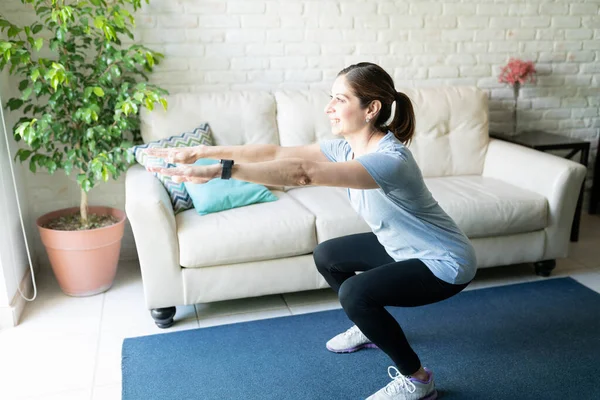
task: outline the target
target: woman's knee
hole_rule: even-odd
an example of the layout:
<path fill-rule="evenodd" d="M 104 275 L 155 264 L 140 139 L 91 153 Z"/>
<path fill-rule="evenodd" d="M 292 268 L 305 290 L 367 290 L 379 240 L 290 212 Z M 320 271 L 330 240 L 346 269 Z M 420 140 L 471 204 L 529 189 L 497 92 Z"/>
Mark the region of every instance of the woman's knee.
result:
<path fill-rule="evenodd" d="M 339 290 L 338 294 L 340 302 L 344 310 L 350 319 L 352 319 L 356 316 L 368 311 L 369 307 L 368 297 L 366 292 L 360 285 L 360 279 L 353 279 L 357 277 L 353 277 L 344 281 Z"/>
<path fill-rule="evenodd" d="M 332 249 L 331 242 L 332 241 L 328 240 L 317 245 L 313 251 L 313 259 L 318 270 L 321 271 L 329 270 L 331 265 L 334 263 L 335 252 Z"/>

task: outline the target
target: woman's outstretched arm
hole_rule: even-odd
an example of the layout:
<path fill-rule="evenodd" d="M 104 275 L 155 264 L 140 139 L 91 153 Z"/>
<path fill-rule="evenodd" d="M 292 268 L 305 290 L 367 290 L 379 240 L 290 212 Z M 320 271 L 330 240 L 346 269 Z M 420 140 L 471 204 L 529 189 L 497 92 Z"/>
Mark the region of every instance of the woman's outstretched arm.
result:
<path fill-rule="evenodd" d="M 250 163 L 270 161 L 288 158 L 298 158 L 306 160 L 328 162 L 327 157 L 321 152 L 319 143 L 303 146 L 294 146 L 284 147 L 272 144 L 251 144 L 232 146 L 201 146 L 174 148 L 149 148 L 144 150 L 148 155 L 163 158 L 171 163 L 192 164 L 197 160 L 201 158 L 218 159 L 231 159 L 238 163 Z"/>
<path fill-rule="evenodd" d="M 231 177 L 235 179 L 267 185 L 282 186 L 330 186 L 360 189 L 375 189 L 379 187 L 367 170 L 357 161 L 337 162 L 321 162 L 292 158 L 286 158 L 267 162 L 234 164 Z M 174 181 L 179 182 L 205 183 L 213 179 L 220 178 L 222 171 L 222 165 L 218 164 L 204 166 L 182 166 L 174 168 L 150 168 L 151 172 L 172 176 Z"/>

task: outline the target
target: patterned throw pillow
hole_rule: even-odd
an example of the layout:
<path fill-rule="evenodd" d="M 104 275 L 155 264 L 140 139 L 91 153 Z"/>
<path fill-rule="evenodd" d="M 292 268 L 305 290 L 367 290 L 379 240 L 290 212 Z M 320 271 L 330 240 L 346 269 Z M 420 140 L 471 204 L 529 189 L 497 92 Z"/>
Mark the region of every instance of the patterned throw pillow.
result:
<path fill-rule="evenodd" d="M 191 132 L 187 132 L 180 135 L 174 136 L 145 144 L 136 146 L 131 149 L 138 163 L 146 167 L 173 167 L 176 165 L 168 163 L 162 159 L 149 156 L 141 150 L 148 148 L 157 148 L 184 147 L 200 145 L 214 145 L 211 129 L 208 123 L 204 123 Z M 164 186 L 169 194 L 175 214 L 193 208 L 193 203 L 183 183 L 176 183 L 170 177 L 161 175 L 154 173 Z"/>

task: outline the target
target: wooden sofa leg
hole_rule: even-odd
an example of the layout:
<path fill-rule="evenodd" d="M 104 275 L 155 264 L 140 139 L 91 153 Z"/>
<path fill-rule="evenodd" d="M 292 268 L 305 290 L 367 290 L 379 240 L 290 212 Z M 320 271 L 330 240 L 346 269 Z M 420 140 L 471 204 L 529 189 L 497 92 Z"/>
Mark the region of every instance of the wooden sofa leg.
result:
<path fill-rule="evenodd" d="M 151 315 L 155 322 L 158 327 L 163 329 L 171 327 L 174 323 L 174 317 L 176 313 L 176 307 L 168 307 L 164 308 L 157 308 L 151 310 Z"/>
<path fill-rule="evenodd" d="M 551 273 L 551 271 L 555 268 L 556 264 L 556 260 L 546 260 L 537 262 L 534 263 L 535 271 L 536 275 L 545 277 L 549 277 Z"/>

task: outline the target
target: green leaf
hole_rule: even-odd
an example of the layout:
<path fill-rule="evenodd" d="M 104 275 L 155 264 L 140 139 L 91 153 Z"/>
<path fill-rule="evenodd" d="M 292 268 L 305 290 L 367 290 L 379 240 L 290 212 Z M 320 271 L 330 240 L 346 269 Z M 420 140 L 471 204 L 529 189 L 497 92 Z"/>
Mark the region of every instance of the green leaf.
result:
<path fill-rule="evenodd" d="M 155 61 L 153 56 L 152 53 L 148 52 L 146 52 L 146 59 L 149 66 L 152 67 L 155 65 Z"/>
<path fill-rule="evenodd" d="M 92 184 L 89 179 L 84 179 L 81 185 L 81 187 L 85 192 L 89 192 L 92 188 Z"/>
<path fill-rule="evenodd" d="M 29 81 L 25 79 L 26 80 L 22 80 L 19 84 L 19 87 L 18 87 L 21 92 L 29 86 Z"/>
<path fill-rule="evenodd" d="M 23 101 L 24 100 L 12 98 L 14 99 L 10 99 L 7 104 L 8 108 L 12 111 L 19 109 L 23 104 Z"/>
<path fill-rule="evenodd" d="M 151 112 L 154 108 L 154 103 L 151 99 L 147 98 L 145 100 L 145 104 L 146 108 L 148 108 Z"/>
<path fill-rule="evenodd" d="M 4 52 L 9 49 L 12 48 L 13 44 L 9 42 L 3 41 L 0 40 L 0 52 Z"/>
<path fill-rule="evenodd" d="M 98 87 L 94 87 L 93 91 L 96 96 L 101 97 L 103 97 L 105 93 L 104 92 L 102 88 Z"/>
<path fill-rule="evenodd" d="M 15 159 L 18 157 L 20 162 L 22 162 L 26 160 L 33 152 L 33 151 L 25 149 L 19 149 L 16 154 Z"/>
<path fill-rule="evenodd" d="M 24 122 L 20 123 L 14 133 L 15 136 L 23 137 L 24 133 L 24 131 L 29 125 L 29 121 Z"/>
<path fill-rule="evenodd" d="M 21 31 L 21 29 L 16 26 L 12 25 L 9 29 L 7 34 L 9 38 L 12 38 L 18 35 Z"/>
<path fill-rule="evenodd" d="M 29 87 L 22 91 L 22 100 L 27 100 L 31 94 L 33 90 L 33 88 L 31 87 Z"/>
<path fill-rule="evenodd" d="M 38 33 L 43 29 L 43 25 L 39 24 L 35 24 L 32 29 L 33 34 L 37 34 Z"/>
<path fill-rule="evenodd" d="M 45 165 L 48 170 L 50 174 L 54 174 L 57 168 L 57 163 L 52 160 L 48 160 Z"/>
<path fill-rule="evenodd" d="M 38 51 L 40 51 L 43 46 L 44 41 L 43 38 L 39 38 L 35 40 L 34 48 Z"/>
<path fill-rule="evenodd" d="M 97 16 L 94 20 L 94 26 L 99 29 L 103 29 L 105 25 L 105 18 L 101 16 Z"/>
<path fill-rule="evenodd" d="M 35 83 L 40 76 L 40 72 L 39 69 L 34 69 L 31 73 L 31 80 Z"/>
<path fill-rule="evenodd" d="M 70 175 L 71 171 L 72 171 L 73 165 L 71 161 L 68 161 L 64 163 L 63 166 L 62 166 L 66 174 L 66 175 Z"/>
<path fill-rule="evenodd" d="M 163 98 L 162 98 L 158 101 L 160 102 L 164 109 L 165 110 L 167 110 L 168 106 L 168 105 L 167 101 Z"/>

